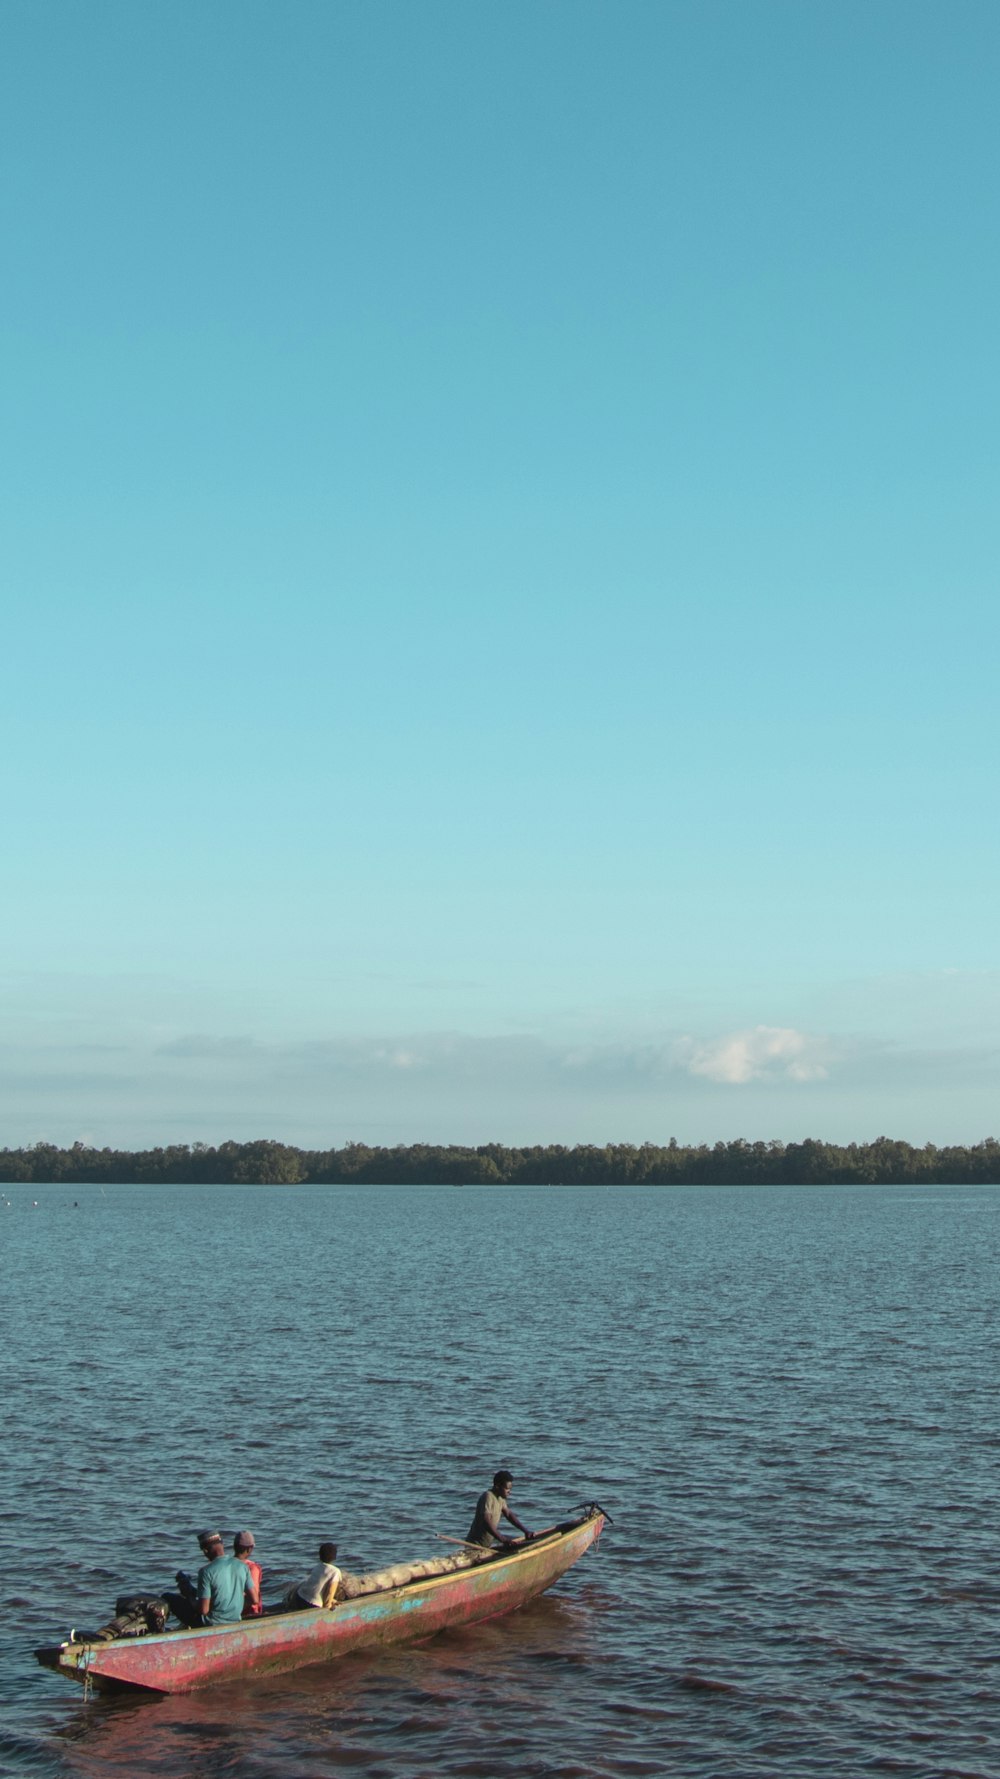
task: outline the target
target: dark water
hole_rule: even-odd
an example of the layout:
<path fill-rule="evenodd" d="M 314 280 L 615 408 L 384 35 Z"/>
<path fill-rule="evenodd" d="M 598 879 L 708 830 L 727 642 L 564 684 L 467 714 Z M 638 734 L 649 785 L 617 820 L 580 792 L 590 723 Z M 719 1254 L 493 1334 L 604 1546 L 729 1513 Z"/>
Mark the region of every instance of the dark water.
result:
<path fill-rule="evenodd" d="M 687 1779 L 829 1775 L 1000 1776 L 1000 1577 L 998 1571 L 1000 1192 L 992 1189 L 410 1190 L 10 1188 L 14 1208 L 0 1210 L 5 1343 L 0 1773 L 74 1775 L 404 1776 L 675 1774 Z M 598 1548 L 550 1594 L 513 1617 L 407 1649 L 172 1701 L 103 1701 L 34 1666 L 32 1646 L 106 1617 L 123 1588 L 162 1585 L 197 1556 L 191 1532 L 208 1521 L 253 1528 L 271 1595 L 306 1569 L 321 1537 L 337 1537 L 348 1568 L 445 1549 L 433 1534 L 463 1535 L 475 1496 L 501 1462 L 514 1468 L 522 1517 L 541 1525 L 596 1497 L 616 1518 Z"/>

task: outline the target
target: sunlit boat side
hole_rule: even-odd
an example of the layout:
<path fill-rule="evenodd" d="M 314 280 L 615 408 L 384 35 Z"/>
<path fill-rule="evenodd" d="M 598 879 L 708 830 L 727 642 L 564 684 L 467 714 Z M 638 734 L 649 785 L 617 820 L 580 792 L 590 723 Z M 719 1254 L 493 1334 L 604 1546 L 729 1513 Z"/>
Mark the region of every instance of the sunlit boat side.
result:
<path fill-rule="evenodd" d="M 513 1611 L 552 1586 L 599 1538 L 607 1515 L 595 1504 L 584 1511 L 583 1516 L 467 1568 L 414 1580 L 336 1603 L 332 1609 L 275 1613 L 223 1627 L 176 1631 L 105 1641 L 71 1640 L 35 1651 L 37 1660 L 44 1666 L 102 1690 L 132 1687 L 159 1693 L 181 1693 L 224 1682 L 272 1674 L 332 1660 L 356 1650 L 429 1637 L 442 1630 L 467 1625 Z"/>

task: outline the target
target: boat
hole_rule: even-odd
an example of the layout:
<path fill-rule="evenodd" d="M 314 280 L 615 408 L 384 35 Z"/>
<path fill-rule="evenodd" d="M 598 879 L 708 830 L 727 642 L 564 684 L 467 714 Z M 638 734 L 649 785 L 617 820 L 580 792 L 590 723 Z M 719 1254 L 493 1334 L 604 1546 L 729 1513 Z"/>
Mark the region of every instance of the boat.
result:
<path fill-rule="evenodd" d="M 34 1651 L 39 1664 L 105 1692 L 132 1687 L 159 1694 L 182 1693 L 229 1681 L 260 1677 L 334 1660 L 348 1653 L 431 1636 L 440 1631 L 472 1624 L 513 1611 L 549 1588 L 596 1542 L 608 1517 L 596 1502 L 580 1510 L 578 1515 L 516 1544 L 487 1552 L 467 1545 L 455 1556 L 398 1566 L 360 1578 L 344 1577 L 347 1596 L 328 1609 L 272 1611 L 225 1626 L 175 1630 L 105 1640 L 73 1632 L 67 1641 Z"/>

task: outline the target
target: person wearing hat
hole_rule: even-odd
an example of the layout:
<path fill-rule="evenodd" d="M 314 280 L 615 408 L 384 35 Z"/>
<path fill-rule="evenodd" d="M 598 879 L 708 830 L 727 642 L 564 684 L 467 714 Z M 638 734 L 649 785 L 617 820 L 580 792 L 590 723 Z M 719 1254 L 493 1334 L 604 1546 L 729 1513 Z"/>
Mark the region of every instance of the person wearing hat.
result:
<path fill-rule="evenodd" d="M 530 1540 L 533 1535 L 508 1506 L 514 1479 L 511 1471 L 504 1469 L 495 1473 L 491 1490 L 484 1492 L 477 1501 L 474 1518 L 466 1543 L 488 1547 L 510 1547 L 520 1542 L 500 1532 L 500 1518 L 505 1519 L 520 1531 L 524 1540 Z"/>
<path fill-rule="evenodd" d="M 243 1608 L 243 1617 L 250 1617 L 261 1614 L 263 1610 L 260 1598 L 262 1575 L 261 1567 L 253 1559 L 255 1541 L 252 1532 L 244 1530 L 235 1535 L 233 1548 L 235 1557 L 242 1561 L 250 1572 L 257 1591 L 256 1604 L 247 1598 Z"/>
<path fill-rule="evenodd" d="M 209 1560 L 199 1571 L 197 1587 L 202 1622 L 212 1627 L 238 1622 L 243 1615 L 245 1601 L 249 1599 L 252 1606 L 259 1606 L 259 1589 L 246 1563 L 235 1556 L 226 1556 L 222 1535 L 215 1532 L 210 1539 L 205 1553 Z"/>
<path fill-rule="evenodd" d="M 199 1627 L 203 1623 L 199 1601 L 198 1578 L 181 1569 L 175 1576 L 178 1592 L 163 1595 L 172 1613 L 181 1623 L 189 1628 Z M 196 1535 L 203 1556 L 207 1562 L 211 1561 L 216 1542 L 221 1545 L 221 1534 L 207 1529 L 199 1531 Z"/>

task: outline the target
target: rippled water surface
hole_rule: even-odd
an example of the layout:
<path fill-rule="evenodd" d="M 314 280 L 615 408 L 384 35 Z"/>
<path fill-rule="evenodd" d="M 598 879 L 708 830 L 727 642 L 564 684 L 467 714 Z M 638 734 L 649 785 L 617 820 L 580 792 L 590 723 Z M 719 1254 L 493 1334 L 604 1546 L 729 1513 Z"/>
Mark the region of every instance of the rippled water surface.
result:
<path fill-rule="evenodd" d="M 1 1773 L 16 1775 L 232 1775 L 308 1779 L 343 1770 L 362 1778 L 673 1774 L 689 1779 L 1000 1775 L 998 1274 L 1000 1194 L 996 1189 L 448 1189 L 8 1187 L 13 1208 L 0 1210 L 0 1256 L 5 1324 Z M 527 1523 L 544 1524 L 595 1497 L 615 1516 L 600 1545 L 551 1593 L 513 1616 L 413 1647 L 184 1698 L 102 1700 L 34 1665 L 32 1647 L 108 1617 L 120 1590 L 168 1585 L 176 1567 L 196 1563 L 196 1526 L 252 1527 L 271 1598 L 309 1566 L 320 1538 L 337 1537 L 347 1568 L 446 1550 L 434 1535 L 463 1536 L 475 1497 L 502 1462 L 517 1473 L 515 1501 Z"/>

